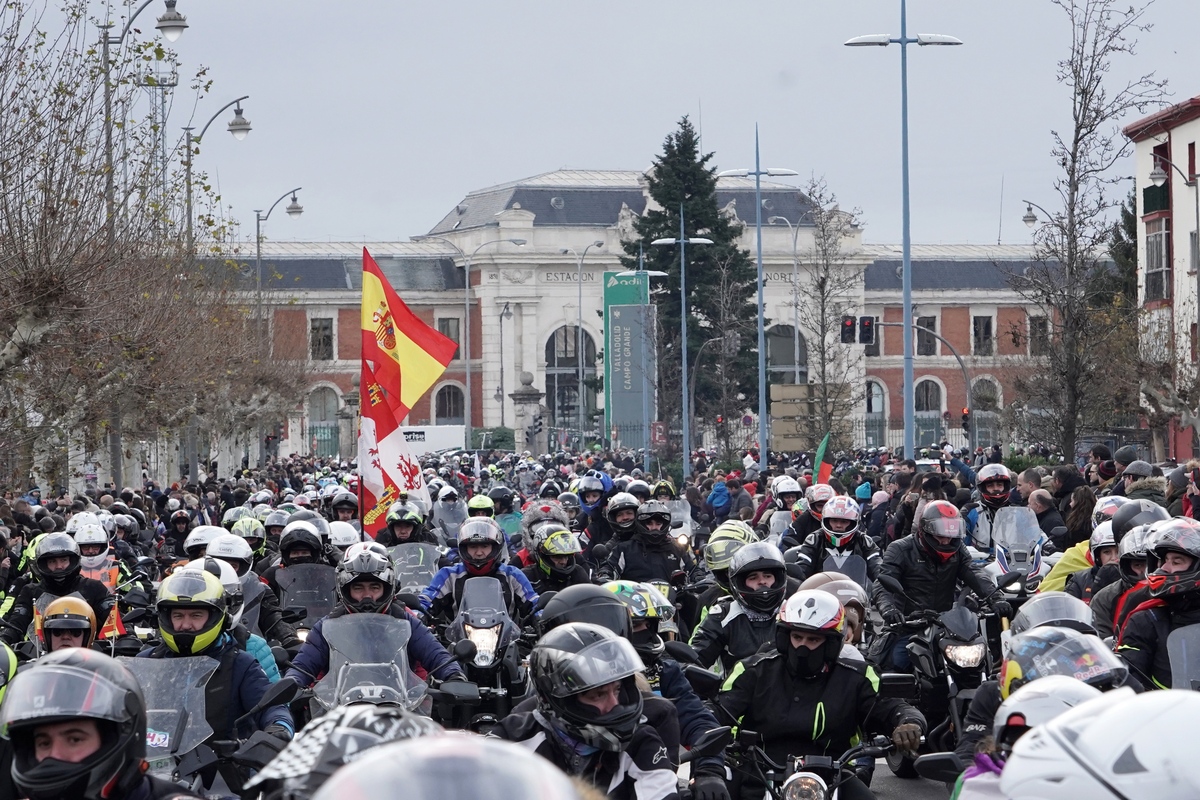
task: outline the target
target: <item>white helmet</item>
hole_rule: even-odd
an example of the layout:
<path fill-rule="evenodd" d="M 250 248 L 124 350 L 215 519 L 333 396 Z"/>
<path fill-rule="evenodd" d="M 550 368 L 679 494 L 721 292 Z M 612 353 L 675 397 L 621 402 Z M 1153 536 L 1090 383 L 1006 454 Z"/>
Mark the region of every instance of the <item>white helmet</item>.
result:
<path fill-rule="evenodd" d="M 1069 799 L 1178 800 L 1200 797 L 1200 771 L 1195 767 L 1194 722 L 1200 715 L 1200 693 L 1186 690 L 1161 690 L 1136 695 L 1130 688 L 1120 688 L 1087 702 L 1028 732 L 1017 743 L 1001 774 L 1000 787 L 1005 796 L 1033 800 Z"/>
<path fill-rule="evenodd" d="M 790 511 L 792 504 L 803 496 L 803 491 L 798 482 L 793 478 L 787 475 L 778 477 L 774 482 L 772 488 L 772 497 L 777 508 L 786 511 Z M 790 503 L 785 503 L 781 497 L 786 494 L 791 494 L 795 495 L 795 499 Z"/>
<path fill-rule="evenodd" d="M 202 547 L 206 548 L 215 539 L 226 532 L 223 528 L 210 525 L 200 525 L 189 532 L 184 542 L 184 550 L 190 559 L 200 557 L 192 551 Z"/>
<path fill-rule="evenodd" d="M 103 566 L 108 558 L 108 551 L 109 539 L 107 534 L 100 524 L 93 522 L 85 522 L 76 527 L 73 536 L 81 551 L 85 545 L 103 545 L 103 549 L 97 555 L 87 556 L 81 554 L 80 561 L 84 569 L 97 569 Z"/>
<path fill-rule="evenodd" d="M 362 541 L 359 532 L 349 523 L 341 521 L 334 521 L 329 523 L 330 531 L 330 540 L 332 544 L 340 549 L 344 552 L 349 547 L 354 544 Z"/>
<path fill-rule="evenodd" d="M 247 541 L 239 535 L 231 533 L 223 533 L 211 540 L 207 545 L 206 556 L 215 558 L 230 563 L 239 574 L 249 570 L 253 565 L 254 558 L 253 553 Z"/>
<path fill-rule="evenodd" d="M 66 523 L 65 532 L 72 535 L 78 527 L 87 523 L 100 525 L 100 519 L 95 513 L 85 511 L 74 514 Z"/>
<path fill-rule="evenodd" d="M 1079 705 L 1101 696 L 1102 692 L 1095 687 L 1073 677 L 1065 675 L 1048 675 L 1021 686 L 1002 703 L 995 714 L 993 723 L 994 739 L 998 748 L 1007 751 L 1011 750 L 1013 743 L 1029 729 L 1046 724 L 1060 715 Z"/>
<path fill-rule="evenodd" d="M 455 501 L 458 499 L 459 495 L 458 491 L 451 486 L 443 486 L 438 493 L 438 501 Z"/>
<path fill-rule="evenodd" d="M 362 541 L 357 542 L 346 549 L 343 561 L 351 561 L 362 551 L 370 551 L 381 555 L 390 560 L 390 556 L 385 546 L 373 540 L 364 542 Z"/>

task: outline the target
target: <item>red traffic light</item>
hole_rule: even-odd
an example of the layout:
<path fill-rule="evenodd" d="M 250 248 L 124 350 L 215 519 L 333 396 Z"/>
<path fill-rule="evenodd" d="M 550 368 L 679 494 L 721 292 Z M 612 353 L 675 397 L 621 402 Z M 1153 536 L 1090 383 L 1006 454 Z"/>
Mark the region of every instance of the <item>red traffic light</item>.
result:
<path fill-rule="evenodd" d="M 968 408 L 963 408 L 962 410 L 962 414 L 964 417 L 968 417 L 970 413 L 970 409 Z"/>
<path fill-rule="evenodd" d="M 842 318 L 840 340 L 844 344 L 852 344 L 856 341 L 857 325 L 857 320 L 855 316 L 851 315 L 844 315 Z"/>

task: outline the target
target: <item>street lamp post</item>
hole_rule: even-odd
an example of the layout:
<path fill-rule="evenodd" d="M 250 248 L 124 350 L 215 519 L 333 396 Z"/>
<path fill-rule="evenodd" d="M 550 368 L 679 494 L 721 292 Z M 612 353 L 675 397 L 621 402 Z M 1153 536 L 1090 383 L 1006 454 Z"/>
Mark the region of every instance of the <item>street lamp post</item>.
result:
<path fill-rule="evenodd" d="M 479 245 L 468 255 L 452 241 L 442 236 L 423 236 L 419 240 L 437 240 L 449 245 L 464 260 L 464 312 L 462 346 L 461 350 L 464 366 L 466 393 L 464 408 L 465 445 L 468 450 L 472 449 L 472 376 L 470 352 L 470 274 L 472 258 L 484 247 L 499 243 L 507 242 L 520 247 L 528 242 L 522 238 L 507 238 L 488 240 Z"/>
<path fill-rule="evenodd" d="M 755 170 L 732 170 L 720 172 L 717 176 L 744 177 L 753 175 L 755 181 L 756 237 L 757 291 L 758 382 L 759 406 L 759 467 L 761 472 L 765 474 L 767 467 L 767 404 L 763 264 L 762 249 L 762 213 L 761 176 L 795 176 L 799 173 L 789 169 L 771 169 L 763 170 L 761 166 L 758 129 L 756 124 L 755 135 Z"/>
<path fill-rule="evenodd" d="M 904 456 L 911 459 L 914 453 L 915 429 L 913 371 L 913 327 L 912 304 L 909 167 L 907 57 L 907 46 L 911 44 L 948 46 L 961 45 L 962 41 L 954 37 L 940 34 L 918 34 L 915 39 L 907 36 L 906 0 L 900 0 L 900 36 L 894 39 L 887 34 L 859 36 L 846 41 L 845 46 L 886 46 L 899 43 L 901 50 L 901 132 L 902 164 L 902 291 L 904 338 Z"/>
<path fill-rule="evenodd" d="M 496 394 L 496 398 L 500 405 L 500 427 L 506 427 L 505 417 L 504 392 L 504 374 L 503 323 L 505 319 L 510 319 L 512 315 L 509 302 L 506 301 L 499 315 L 499 368 L 500 372 L 499 379 L 499 386 Z"/>
<path fill-rule="evenodd" d="M 588 251 L 593 247 L 598 249 L 604 246 L 603 240 L 597 240 L 586 246 L 582 253 L 578 253 L 572 248 L 565 248 L 560 251 L 561 254 L 573 254 L 577 256 L 578 316 L 576 339 L 577 385 L 577 414 L 579 430 L 579 452 L 584 451 L 584 415 L 585 411 L 584 392 L 584 364 L 582 297 L 583 269 L 583 261 Z"/>
<path fill-rule="evenodd" d="M 215 120 L 226 110 L 232 106 L 236 106 L 234 119 L 227 124 L 227 130 L 239 141 L 244 140 L 251 129 L 249 121 L 245 119 L 240 103 L 250 96 L 241 96 L 218 109 L 203 127 L 200 134 L 193 136 L 191 127 L 185 127 L 185 197 L 186 241 L 189 258 L 194 257 L 193 200 L 192 175 L 192 167 L 194 148 L 200 144 L 204 135 Z"/>
<path fill-rule="evenodd" d="M 652 240 L 651 244 L 655 246 L 669 246 L 678 245 L 680 250 L 681 341 L 681 377 L 682 457 L 682 479 L 686 482 L 690 461 L 690 422 L 688 408 L 688 393 L 687 326 L 688 306 L 686 290 L 686 244 L 713 244 L 713 240 L 703 237 L 687 237 L 685 231 L 684 208 L 680 203 L 680 235 L 676 238 L 664 238 Z"/>

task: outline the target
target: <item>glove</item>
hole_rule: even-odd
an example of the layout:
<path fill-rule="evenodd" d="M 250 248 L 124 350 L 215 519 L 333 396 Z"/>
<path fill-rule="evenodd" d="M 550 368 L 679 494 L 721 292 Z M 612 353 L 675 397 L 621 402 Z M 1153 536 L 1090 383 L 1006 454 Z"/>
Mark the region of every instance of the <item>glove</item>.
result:
<path fill-rule="evenodd" d="M 1013 612 L 1011 604 L 1006 600 L 997 598 L 990 600 L 990 604 L 994 612 L 999 616 L 1007 618 L 1011 618 Z"/>
<path fill-rule="evenodd" d="M 723 777 L 712 775 L 698 775 L 693 779 L 691 786 L 693 800 L 730 800 L 730 795 L 727 786 Z"/>
<path fill-rule="evenodd" d="M 280 740 L 286 744 L 290 742 L 293 737 L 293 732 L 286 726 L 278 723 L 274 723 L 267 726 L 263 732 Z"/>
<path fill-rule="evenodd" d="M 886 624 L 892 627 L 902 625 L 904 621 L 904 614 L 898 609 L 894 607 L 889 607 L 882 610 L 882 615 Z"/>
<path fill-rule="evenodd" d="M 895 728 L 892 735 L 892 740 L 897 748 L 908 753 L 916 753 L 920 746 L 920 740 L 922 733 L 920 726 L 914 723 L 904 723 Z"/>

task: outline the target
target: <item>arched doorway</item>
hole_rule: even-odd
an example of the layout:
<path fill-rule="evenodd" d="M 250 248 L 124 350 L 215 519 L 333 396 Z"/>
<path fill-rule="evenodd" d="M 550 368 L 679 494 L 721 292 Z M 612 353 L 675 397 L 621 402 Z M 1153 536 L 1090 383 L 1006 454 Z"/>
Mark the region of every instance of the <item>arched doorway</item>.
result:
<path fill-rule="evenodd" d="M 916 448 L 939 444 L 945 433 L 941 416 L 943 409 L 943 395 L 941 387 L 936 381 L 925 379 L 915 383 L 914 409 L 915 433 L 914 444 Z"/>
<path fill-rule="evenodd" d="M 434 425 L 465 425 L 464 396 L 461 388 L 453 384 L 445 384 L 436 392 L 434 406 Z"/>
<path fill-rule="evenodd" d="M 865 447 L 878 447 L 886 445 L 887 426 L 886 411 L 886 399 L 885 390 L 882 384 L 875 380 L 868 380 L 866 384 L 865 401 Z"/>
<path fill-rule="evenodd" d="M 550 410 L 550 426 L 565 431 L 574 436 L 579 427 L 579 330 L 576 325 L 561 326 L 550 337 L 545 344 L 546 404 Z M 582 336 L 583 358 L 583 421 L 585 432 L 593 432 L 595 414 L 597 407 L 597 393 L 594 388 L 596 375 L 596 346 L 591 336 L 584 330 Z M 549 440 L 555 443 L 555 431 Z"/>
<path fill-rule="evenodd" d="M 338 415 L 339 399 L 337 393 L 330 387 L 319 387 L 311 392 L 308 399 L 308 411 L 310 440 L 309 444 L 312 452 L 316 457 L 331 457 L 341 453 Z"/>
<path fill-rule="evenodd" d="M 794 327 L 789 325 L 776 325 L 769 329 L 766 336 L 768 383 L 777 384 L 799 384 L 808 382 L 807 363 L 807 346 L 803 335 L 796 336 Z"/>

